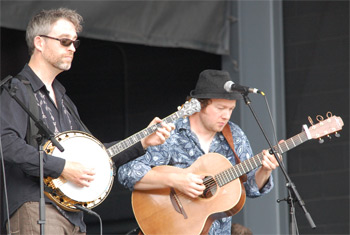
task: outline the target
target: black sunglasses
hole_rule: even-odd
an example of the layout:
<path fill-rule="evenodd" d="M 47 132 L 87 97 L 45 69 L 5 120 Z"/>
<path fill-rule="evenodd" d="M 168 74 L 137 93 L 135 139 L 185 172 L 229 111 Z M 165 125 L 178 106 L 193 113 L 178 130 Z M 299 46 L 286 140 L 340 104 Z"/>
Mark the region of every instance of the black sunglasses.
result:
<path fill-rule="evenodd" d="M 41 37 L 45 37 L 51 39 L 53 39 L 59 41 L 62 46 L 69 47 L 73 42 L 73 46 L 75 47 L 76 50 L 79 47 L 80 43 L 80 41 L 78 40 L 72 40 L 67 38 L 63 38 L 61 39 L 45 35 L 38 35 Z"/>

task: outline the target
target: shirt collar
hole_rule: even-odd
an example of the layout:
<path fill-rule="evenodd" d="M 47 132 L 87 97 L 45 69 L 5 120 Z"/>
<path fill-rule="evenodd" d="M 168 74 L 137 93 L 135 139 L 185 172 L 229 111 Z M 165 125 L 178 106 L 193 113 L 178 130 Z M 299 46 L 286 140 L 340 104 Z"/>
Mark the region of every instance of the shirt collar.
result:
<path fill-rule="evenodd" d="M 30 65 L 26 64 L 20 74 L 26 77 L 29 81 L 30 82 L 34 92 L 36 92 L 46 85 L 41 81 L 41 80 L 34 72 L 29 66 Z M 55 79 L 53 83 L 54 90 L 55 89 L 57 89 L 61 94 L 65 94 L 66 90 L 65 89 L 61 83 Z"/>
<path fill-rule="evenodd" d="M 184 131 L 188 130 L 186 131 L 191 131 L 190 122 L 188 117 L 184 117 L 186 118 L 180 118 L 176 124 L 176 129 L 179 131 L 184 130 Z"/>

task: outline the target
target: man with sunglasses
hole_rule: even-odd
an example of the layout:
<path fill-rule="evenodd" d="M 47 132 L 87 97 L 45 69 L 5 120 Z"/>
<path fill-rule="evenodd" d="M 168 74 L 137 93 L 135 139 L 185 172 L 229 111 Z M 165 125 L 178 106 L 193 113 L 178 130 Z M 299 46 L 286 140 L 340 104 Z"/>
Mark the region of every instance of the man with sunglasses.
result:
<path fill-rule="evenodd" d="M 11 82 L 11 87 L 16 87 L 16 95 L 29 109 L 31 104 L 29 92 L 33 92 L 38 108 L 39 117 L 48 128 L 56 135 L 62 132 L 73 130 L 87 131 L 85 127 L 73 113 L 77 113 L 77 109 L 65 93 L 65 88 L 54 78 L 63 71 L 69 70 L 76 50 L 79 45 L 77 35 L 82 29 L 82 17 L 73 10 L 61 8 L 53 10 L 43 10 L 33 17 L 27 26 L 26 39 L 30 56 L 30 60 L 23 69 Z M 10 233 L 23 234 L 39 234 L 41 226 L 38 224 L 39 214 L 40 186 L 39 177 L 39 154 L 38 147 L 32 144 L 28 128 L 30 124 L 28 115 L 10 96 L 7 92 L 3 91 L 1 95 L 1 142 L 4 155 L 10 222 L 6 221 L 7 215 L 1 223 L 10 227 Z M 62 209 L 45 197 L 45 234 L 86 234 L 86 229 L 82 212 L 73 212 Z M 88 168 L 77 162 L 73 162 L 65 159 L 44 153 L 44 177 L 56 178 L 60 176 L 80 187 L 88 187 L 94 179 L 95 174 L 94 169 Z M 116 156 L 116 165 L 120 165 L 145 153 L 145 149 L 149 146 L 164 143 L 165 139 L 169 137 L 172 126 L 163 123 L 163 127 L 158 129 L 155 133 L 143 139 L 135 145 Z M 151 122 L 153 124 L 162 122 L 158 117 Z M 30 91 L 27 85 L 30 81 Z M 104 144 L 111 145 L 116 143 Z"/>

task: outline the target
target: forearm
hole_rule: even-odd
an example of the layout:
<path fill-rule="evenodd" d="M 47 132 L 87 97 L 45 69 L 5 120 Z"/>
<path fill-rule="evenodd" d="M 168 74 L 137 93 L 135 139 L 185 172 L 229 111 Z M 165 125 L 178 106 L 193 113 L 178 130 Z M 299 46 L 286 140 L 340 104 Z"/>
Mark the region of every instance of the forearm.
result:
<path fill-rule="evenodd" d="M 268 171 L 264 170 L 262 167 L 260 168 L 256 171 L 255 178 L 256 183 L 260 191 L 264 186 L 265 186 L 269 179 L 271 175 L 271 172 L 273 171 Z"/>
<path fill-rule="evenodd" d="M 139 190 L 148 190 L 165 188 L 174 186 L 173 181 L 173 173 L 160 172 L 156 171 L 150 170 L 143 178 L 134 185 L 134 189 Z"/>
<path fill-rule="evenodd" d="M 141 143 L 139 142 L 133 146 L 125 150 L 113 157 L 113 161 L 114 161 L 116 167 L 118 168 L 126 163 L 131 161 L 145 154 L 145 152 Z"/>

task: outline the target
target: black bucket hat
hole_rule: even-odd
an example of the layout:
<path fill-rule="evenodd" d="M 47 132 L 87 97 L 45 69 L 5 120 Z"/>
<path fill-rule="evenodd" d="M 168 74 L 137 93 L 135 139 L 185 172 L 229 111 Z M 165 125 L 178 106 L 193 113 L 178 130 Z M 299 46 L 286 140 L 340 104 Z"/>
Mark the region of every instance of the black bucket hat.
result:
<path fill-rule="evenodd" d="M 208 69 L 210 70 L 205 70 L 200 73 L 195 89 L 190 92 L 190 96 L 194 98 L 222 99 L 235 100 L 242 99 L 241 93 L 235 91 L 231 92 L 227 92 L 224 88 L 224 84 L 228 81 L 232 81 L 227 71 L 217 70 L 212 70 Z"/>

